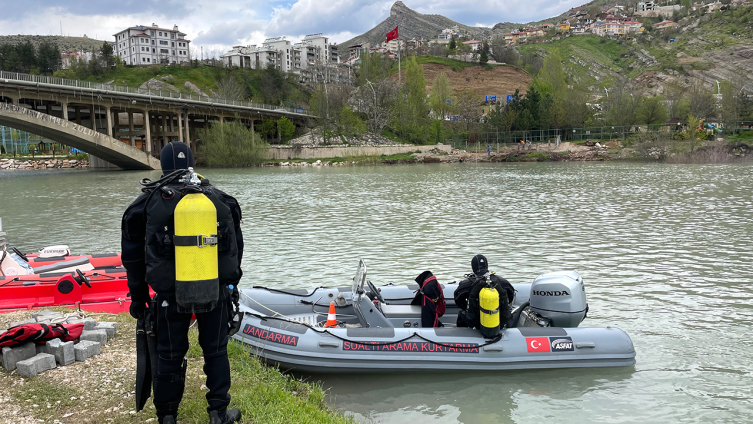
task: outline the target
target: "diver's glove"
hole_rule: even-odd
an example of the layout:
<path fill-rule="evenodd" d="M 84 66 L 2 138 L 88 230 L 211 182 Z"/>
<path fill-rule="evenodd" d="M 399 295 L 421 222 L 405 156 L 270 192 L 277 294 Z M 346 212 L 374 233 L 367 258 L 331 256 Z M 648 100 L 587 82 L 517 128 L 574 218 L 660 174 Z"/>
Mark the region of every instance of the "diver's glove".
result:
<path fill-rule="evenodd" d="M 144 319 L 146 314 L 147 305 L 147 301 L 138 301 L 133 299 L 130 306 L 129 311 L 131 316 L 136 319 Z"/>

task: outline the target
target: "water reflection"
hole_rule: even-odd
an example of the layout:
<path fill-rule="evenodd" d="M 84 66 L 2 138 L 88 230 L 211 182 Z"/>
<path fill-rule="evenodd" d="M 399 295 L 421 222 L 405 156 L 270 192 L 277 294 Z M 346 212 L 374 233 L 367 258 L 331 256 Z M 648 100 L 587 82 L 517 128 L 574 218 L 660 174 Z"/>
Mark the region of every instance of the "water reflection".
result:
<path fill-rule="evenodd" d="M 330 387 L 330 396 L 334 405 L 352 414 L 360 422 L 414 423 L 419 422 L 454 423 L 496 423 L 515 422 L 518 418 L 530 416 L 534 408 L 544 419 L 547 415 L 568 417 L 571 412 L 582 416 L 585 408 L 590 414 L 599 413 L 599 406 L 588 403 L 587 394 L 594 391 L 613 391 L 624 384 L 633 374 L 632 367 L 620 369 L 525 371 L 489 374 L 481 372 L 447 373 L 431 375 L 425 373 L 396 375 L 368 374 L 354 382 L 353 376 L 312 376 L 314 380 L 320 379 L 324 387 Z M 567 402 L 578 399 L 577 403 Z"/>

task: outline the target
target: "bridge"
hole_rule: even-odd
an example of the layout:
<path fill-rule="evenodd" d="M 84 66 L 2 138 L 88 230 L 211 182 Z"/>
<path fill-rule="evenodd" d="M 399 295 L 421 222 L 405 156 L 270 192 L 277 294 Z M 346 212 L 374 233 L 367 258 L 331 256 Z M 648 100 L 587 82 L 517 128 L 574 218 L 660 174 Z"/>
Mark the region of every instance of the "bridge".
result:
<path fill-rule="evenodd" d="M 123 169 L 159 169 L 158 154 L 163 146 L 171 141 L 182 141 L 191 146 L 197 138 L 197 130 L 225 120 L 239 120 L 253 130 L 255 123 L 265 117 L 287 117 L 300 126 L 312 117 L 308 111 L 243 101 L 230 100 L 162 90 L 145 89 L 116 85 L 0 71 L 0 124 L 43 136 L 91 154 L 91 168 L 106 168 L 111 164 Z"/>

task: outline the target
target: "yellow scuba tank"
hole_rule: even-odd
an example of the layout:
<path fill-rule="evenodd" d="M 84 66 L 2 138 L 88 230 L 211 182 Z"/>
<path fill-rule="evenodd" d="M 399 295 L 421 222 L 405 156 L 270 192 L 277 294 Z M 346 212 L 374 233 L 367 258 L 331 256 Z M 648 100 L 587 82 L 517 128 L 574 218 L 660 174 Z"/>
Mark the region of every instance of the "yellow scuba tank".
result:
<path fill-rule="evenodd" d="M 487 338 L 491 338 L 495 337 L 499 334 L 500 328 L 499 301 L 499 294 L 497 290 L 489 287 L 484 287 L 479 294 L 479 304 L 480 322 L 481 326 L 480 330 L 483 336 Z"/>
<path fill-rule="evenodd" d="M 175 234 L 174 238 L 175 252 L 175 283 L 176 301 L 181 312 L 196 313 L 211 311 L 216 305 L 219 297 L 217 215 L 217 211 L 212 201 L 202 193 L 190 192 L 181 198 L 174 211 L 174 220 Z"/>

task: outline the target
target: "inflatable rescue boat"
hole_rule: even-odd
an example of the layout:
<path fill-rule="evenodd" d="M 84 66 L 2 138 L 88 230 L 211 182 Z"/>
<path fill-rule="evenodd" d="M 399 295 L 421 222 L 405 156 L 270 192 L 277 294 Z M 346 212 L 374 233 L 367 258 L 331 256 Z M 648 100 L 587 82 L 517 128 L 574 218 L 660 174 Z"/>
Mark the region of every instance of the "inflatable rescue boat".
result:
<path fill-rule="evenodd" d="M 441 320 L 445 327 L 421 328 L 421 306 L 410 305 L 418 285 L 403 286 L 391 285 L 377 287 L 366 278 L 366 265 L 360 260 L 358 271 L 351 287 L 283 290 L 261 287 L 241 290 L 242 321 L 240 331 L 232 336 L 249 347 L 251 354 L 285 369 L 316 373 L 475 370 L 491 371 L 496 370 L 631 366 L 635 364 L 635 352 L 630 336 L 616 327 L 597 328 L 577 327 L 587 314 L 585 287 L 581 276 L 575 271 L 561 271 L 542 274 L 529 284 L 514 284 L 516 292 L 513 308 L 514 327 L 502 329 L 495 338 L 482 337 L 480 330 L 455 327 L 458 309 L 452 298 L 457 284 L 443 285 L 443 292 L 447 302 L 447 310 Z M 334 301 L 337 326 L 327 328 L 328 310 Z"/>
<path fill-rule="evenodd" d="M 128 311 L 130 304 L 126 275 L 119 253 L 92 255 L 71 255 L 68 246 L 53 246 L 42 249 L 37 253 L 25 255 L 13 247 L 3 244 L 0 254 L 0 313 L 22 309 L 41 308 L 52 306 L 63 306 L 76 307 L 92 312 L 103 312 L 118 313 Z"/>

